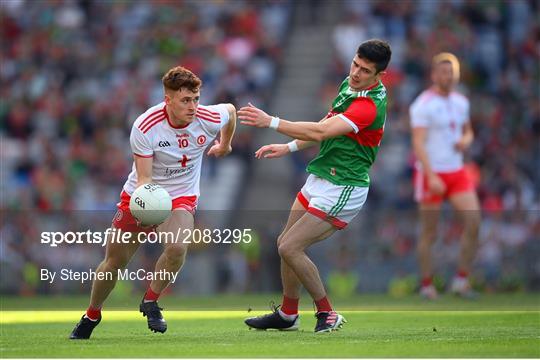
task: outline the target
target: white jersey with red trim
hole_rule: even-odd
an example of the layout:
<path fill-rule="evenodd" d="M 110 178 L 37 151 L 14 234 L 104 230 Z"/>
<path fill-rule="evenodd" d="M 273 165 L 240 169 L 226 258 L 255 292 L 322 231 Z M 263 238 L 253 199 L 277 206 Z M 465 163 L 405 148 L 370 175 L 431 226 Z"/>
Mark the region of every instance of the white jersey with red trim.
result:
<path fill-rule="evenodd" d="M 458 170 L 463 167 L 463 154 L 455 149 L 455 145 L 463 134 L 463 127 L 469 120 L 469 102 L 467 98 L 459 93 L 453 92 L 448 96 L 443 96 L 430 89 L 421 93 L 410 106 L 410 120 L 412 128 L 421 127 L 427 129 L 427 133 L 425 146 L 429 162 L 434 172 L 452 172 Z M 420 163 L 417 161 L 417 168 L 421 169 Z"/>
<path fill-rule="evenodd" d="M 229 122 L 229 114 L 225 104 L 212 105 L 208 106 L 199 105 L 194 121 L 185 127 L 176 127 L 171 123 L 165 110 L 165 103 L 163 102 L 152 107 L 137 118 L 131 130 L 130 143 L 134 156 L 153 157 L 152 176 L 152 181 L 164 187 L 169 193 L 173 199 L 182 196 L 199 196 L 199 186 L 203 153 L 207 146 L 212 143 L 223 126 Z M 131 171 L 123 188 L 130 196 L 134 192 L 137 182 L 137 175 L 134 162 Z"/>

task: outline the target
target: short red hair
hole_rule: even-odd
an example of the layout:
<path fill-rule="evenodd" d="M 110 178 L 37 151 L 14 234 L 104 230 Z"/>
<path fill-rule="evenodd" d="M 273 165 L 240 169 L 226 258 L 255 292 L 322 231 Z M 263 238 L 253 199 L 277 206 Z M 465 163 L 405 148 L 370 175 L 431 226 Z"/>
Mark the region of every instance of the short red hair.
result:
<path fill-rule="evenodd" d="M 202 80 L 189 70 L 181 66 L 176 67 L 172 68 L 163 76 L 162 81 L 165 90 L 176 91 L 180 90 L 181 88 L 185 88 L 193 92 L 198 92 L 202 84 Z"/>

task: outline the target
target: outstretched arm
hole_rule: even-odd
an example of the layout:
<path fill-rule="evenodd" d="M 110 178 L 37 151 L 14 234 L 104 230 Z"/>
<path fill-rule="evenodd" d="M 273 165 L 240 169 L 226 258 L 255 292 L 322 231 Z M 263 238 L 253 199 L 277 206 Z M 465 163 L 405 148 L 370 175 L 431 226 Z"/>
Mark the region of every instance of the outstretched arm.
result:
<path fill-rule="evenodd" d="M 311 141 L 301 140 L 296 139 L 286 144 L 274 144 L 266 145 L 257 150 L 255 154 L 256 158 L 278 158 L 293 152 L 303 150 L 311 147 L 319 143 L 315 141 Z M 327 120 L 326 117 L 318 121 L 321 123 Z"/>
<path fill-rule="evenodd" d="M 242 124 L 252 126 L 264 128 L 271 127 L 281 133 L 299 140 L 320 142 L 326 139 L 346 134 L 354 130 L 350 124 L 336 116 L 326 119 L 326 121 L 317 123 L 309 122 L 293 122 L 273 117 L 249 103 L 249 106 L 243 107 L 239 110 L 238 114 Z"/>
<path fill-rule="evenodd" d="M 273 144 L 265 145 L 258 149 L 255 153 L 256 158 L 279 158 L 293 152 L 305 149 L 310 147 L 318 143 L 311 141 L 293 140 L 292 142 L 285 144 Z M 292 143 L 300 144 L 296 146 Z"/>
<path fill-rule="evenodd" d="M 219 141 L 215 140 L 214 144 L 209 150 L 207 154 L 208 156 L 213 155 L 217 157 L 222 157 L 228 155 L 232 150 L 232 141 L 233 137 L 236 127 L 236 122 L 237 118 L 236 113 L 236 108 L 231 104 L 226 104 L 229 116 L 229 120 L 227 124 L 220 130 L 220 137 Z"/>
<path fill-rule="evenodd" d="M 297 139 L 292 141 L 296 143 L 297 151 L 303 150 L 311 147 L 318 143 L 319 142 L 313 141 L 300 140 Z M 321 123 L 322 123 L 328 120 L 330 118 L 325 117 L 318 122 Z"/>

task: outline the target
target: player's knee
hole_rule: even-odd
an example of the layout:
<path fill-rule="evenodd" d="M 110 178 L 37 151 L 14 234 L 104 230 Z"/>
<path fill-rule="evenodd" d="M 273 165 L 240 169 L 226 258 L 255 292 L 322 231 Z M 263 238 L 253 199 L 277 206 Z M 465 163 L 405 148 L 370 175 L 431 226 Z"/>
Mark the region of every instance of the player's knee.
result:
<path fill-rule="evenodd" d="M 104 260 L 104 264 L 105 268 L 104 271 L 109 272 L 113 272 L 111 273 L 116 274 L 118 270 L 122 270 L 127 266 L 128 260 L 120 257 L 109 257 Z"/>
<path fill-rule="evenodd" d="M 184 258 L 187 252 L 187 247 L 182 244 L 174 244 L 167 246 L 165 250 L 164 249 L 165 254 L 169 259 L 174 260 L 179 260 Z"/>
<path fill-rule="evenodd" d="M 470 231 L 471 232 L 478 232 L 480 227 L 481 220 L 481 216 L 479 212 L 480 211 L 471 211 L 471 212 L 467 214 L 465 220 L 465 224 L 466 230 Z"/>
<path fill-rule="evenodd" d="M 286 259 L 289 254 L 289 252 L 288 247 L 280 243 L 278 245 L 278 253 L 281 258 Z"/>
<path fill-rule="evenodd" d="M 296 256 L 298 249 L 295 248 L 297 247 L 292 246 L 290 242 L 287 242 L 283 241 L 279 244 L 278 248 L 278 252 L 281 258 L 286 259 Z"/>
<path fill-rule="evenodd" d="M 282 233 L 278 236 L 277 241 L 277 245 L 279 248 L 280 243 L 281 244 L 284 237 L 284 233 Z"/>
<path fill-rule="evenodd" d="M 436 237 L 436 232 L 428 231 L 423 231 L 418 241 L 417 247 L 420 248 L 431 248 L 431 247 L 435 241 Z"/>

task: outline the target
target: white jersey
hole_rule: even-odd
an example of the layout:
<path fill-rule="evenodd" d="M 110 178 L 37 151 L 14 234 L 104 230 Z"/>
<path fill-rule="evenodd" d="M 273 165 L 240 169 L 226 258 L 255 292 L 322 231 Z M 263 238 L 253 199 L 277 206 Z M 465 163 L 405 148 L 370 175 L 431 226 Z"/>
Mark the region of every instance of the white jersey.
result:
<path fill-rule="evenodd" d="M 422 127 L 427 129 L 427 134 L 425 147 L 430 165 L 434 172 L 451 172 L 459 170 L 463 167 L 463 154 L 455 149 L 455 145 L 463 135 L 463 127 L 469 120 L 469 100 L 464 96 L 455 92 L 451 92 L 447 97 L 438 94 L 432 90 L 426 90 L 419 95 L 411 105 L 409 109 L 411 128 Z M 417 168 L 421 169 L 420 163 L 417 161 Z"/>
<path fill-rule="evenodd" d="M 153 158 L 152 175 L 152 181 L 164 187 L 169 193 L 173 199 L 183 196 L 199 196 L 199 186 L 203 154 L 207 146 L 212 143 L 221 129 L 229 120 L 229 114 L 225 104 L 207 106 L 199 105 L 194 121 L 185 127 L 176 127 L 171 123 L 165 110 L 165 103 L 163 102 L 150 108 L 136 119 L 131 130 L 130 141 L 131 147 L 135 156 Z M 135 189 L 137 181 L 137 175 L 134 162 L 132 169 L 123 188 L 130 196 Z"/>

